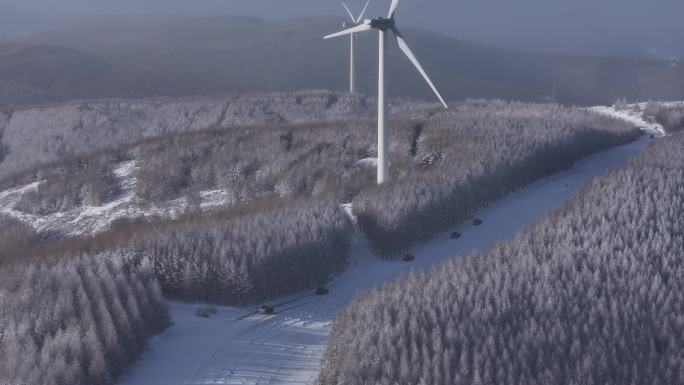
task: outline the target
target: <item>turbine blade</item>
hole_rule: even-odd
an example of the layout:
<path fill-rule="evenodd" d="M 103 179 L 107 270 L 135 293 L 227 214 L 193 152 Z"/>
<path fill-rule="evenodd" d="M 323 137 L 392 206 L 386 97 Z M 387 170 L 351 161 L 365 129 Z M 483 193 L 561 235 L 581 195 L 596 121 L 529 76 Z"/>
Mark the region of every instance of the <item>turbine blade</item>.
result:
<path fill-rule="evenodd" d="M 347 29 L 336 33 L 325 36 L 324 39 L 328 39 L 346 35 L 353 34 L 366 31 L 372 29 L 370 25 L 368 24 L 363 24 L 358 26 Z"/>
<path fill-rule="evenodd" d="M 445 108 L 449 108 L 446 103 L 421 65 L 418 60 L 409 47 L 399 30 L 395 27 L 393 27 L 392 30 L 396 40 L 399 47 L 409 59 L 417 69 L 431 88 Z"/>
<path fill-rule="evenodd" d="M 343 6 L 349 15 L 352 21 L 352 22 L 356 23 L 356 21 L 352 13 L 348 7 L 345 3 L 342 3 Z"/>
<path fill-rule="evenodd" d="M 361 13 L 358 18 L 357 18 L 355 22 L 358 24 L 363 18 L 364 17 L 370 2 L 370 0 L 367 0 L 367 1 Z"/>
<path fill-rule="evenodd" d="M 392 0 L 389 13 L 388 18 L 393 19 L 396 13 L 397 8 L 398 6 L 399 0 Z"/>

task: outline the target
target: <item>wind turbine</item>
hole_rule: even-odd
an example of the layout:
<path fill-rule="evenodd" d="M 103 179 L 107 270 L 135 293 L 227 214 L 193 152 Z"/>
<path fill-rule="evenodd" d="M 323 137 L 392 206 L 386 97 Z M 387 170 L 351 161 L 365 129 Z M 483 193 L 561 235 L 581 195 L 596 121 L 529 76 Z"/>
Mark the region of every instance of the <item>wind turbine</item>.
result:
<path fill-rule="evenodd" d="M 352 94 L 356 93 L 356 74 L 355 51 L 355 41 L 358 37 L 357 35 L 352 33 L 350 36 L 350 69 L 349 88 L 349 92 Z M 367 1 L 361 13 L 358 17 L 355 17 L 347 5 L 343 2 L 342 4 L 351 18 L 353 26 L 357 26 L 364 16 L 370 2 L 370 0 Z M 348 23 L 343 23 L 343 28 L 348 28 Z"/>
<path fill-rule="evenodd" d="M 385 65 L 387 49 L 387 31 L 391 30 L 399 47 L 413 64 L 434 92 L 441 103 L 448 109 L 448 106 L 407 44 L 403 36 L 396 26 L 395 17 L 399 0 L 392 0 L 388 16 L 387 18 L 366 19 L 363 23 L 340 32 L 325 36 L 324 38 L 328 39 L 346 35 L 352 35 L 374 29 L 379 31 L 379 63 L 378 86 L 378 149 L 377 182 L 379 186 L 389 180 L 387 114 L 385 74 Z"/>

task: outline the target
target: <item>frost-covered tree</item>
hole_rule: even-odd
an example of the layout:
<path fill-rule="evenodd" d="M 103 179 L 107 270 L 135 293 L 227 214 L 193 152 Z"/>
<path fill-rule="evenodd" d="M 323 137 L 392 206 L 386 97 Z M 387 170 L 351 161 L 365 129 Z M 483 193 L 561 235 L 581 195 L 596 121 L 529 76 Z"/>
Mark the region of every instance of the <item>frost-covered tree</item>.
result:
<path fill-rule="evenodd" d="M 0 214 L 0 256 L 16 248 L 26 247 L 38 241 L 39 237 L 35 230 L 30 226 L 14 218 Z"/>
<path fill-rule="evenodd" d="M 684 136 L 680 133 L 658 141 L 628 165 L 595 180 L 559 210 L 489 252 L 447 262 L 428 273 L 413 274 L 359 296 L 335 320 L 318 382 L 323 385 L 342 384 L 464 384 L 496 385 L 523 384 L 566 385 L 631 384 L 684 384 L 684 239 L 681 234 L 684 227 Z"/>
<path fill-rule="evenodd" d="M 133 258 L 121 253 L 112 252 L 93 255 L 12 261 L 0 266 L 0 383 L 24 385 L 111 384 L 124 367 L 141 353 L 148 338 L 168 325 L 168 314 L 149 260 Z"/>
<path fill-rule="evenodd" d="M 237 211 L 230 210 L 209 215 L 195 215 L 172 222 L 136 224 L 102 236 L 116 239 L 105 248 L 132 249 L 133 253 L 151 261 L 164 293 L 173 298 L 235 304 L 274 298 L 323 285 L 346 266 L 352 229 L 350 221 L 334 201 L 324 200 L 290 201 L 283 202 L 263 203 Z"/>
<path fill-rule="evenodd" d="M 411 143 L 393 143 L 395 151 L 408 147 L 414 155 L 410 162 L 393 162 L 392 167 L 396 181 L 380 188 L 364 190 L 354 198 L 354 210 L 375 251 L 386 257 L 393 257 L 467 219 L 477 210 L 508 193 L 535 180 L 568 168 L 576 161 L 591 153 L 635 139 L 640 133 L 629 124 L 580 109 L 567 108 L 554 105 L 540 105 L 517 103 L 474 101 L 433 116 L 416 128 Z"/>
<path fill-rule="evenodd" d="M 135 193 L 150 205 L 164 204 L 175 198 L 189 197 L 187 213 L 201 213 L 201 192 L 223 193 L 226 205 L 215 217 L 197 217 L 189 225 L 177 220 L 171 228 L 153 232 L 155 226 L 139 225 L 132 239 L 145 235 L 150 246 L 140 247 L 126 239 L 109 246 L 117 251 L 132 247 L 147 252 L 154 251 L 155 266 L 166 294 L 182 298 L 234 302 L 280 295 L 325 282 L 344 260 L 345 250 L 325 236 L 307 246 L 301 233 L 316 228 L 336 232 L 339 239 L 349 238 L 349 226 L 343 226 L 339 204 L 352 202 L 361 227 L 377 253 L 389 258 L 467 218 L 475 210 L 528 182 L 566 168 L 586 154 L 636 138 L 638 132 L 629 124 L 581 109 L 498 101 L 469 101 L 444 111 L 431 105 L 403 100 L 394 105 L 391 142 L 393 180 L 379 189 L 374 182 L 374 169 L 366 164 L 376 153 L 373 120 L 357 117 L 342 121 L 324 120 L 314 123 L 241 125 L 219 129 L 172 132 L 90 157 L 68 159 L 35 171 L 31 176 L 41 181 L 36 190 L 25 194 L 15 208 L 41 214 L 70 210 L 80 205 L 105 203 L 117 194 L 113 168 L 125 160 L 135 164 Z M 277 111 L 297 119 L 298 112 L 354 109 L 359 101 L 345 102 L 333 93 L 290 97 L 253 98 L 251 108 L 261 106 L 256 113 L 238 109 L 235 116 L 265 117 L 265 111 Z M 312 273 L 303 278 L 297 269 L 282 269 L 277 279 L 270 279 L 270 270 L 278 255 L 291 255 L 293 264 Z M 318 266 L 312 269 L 303 252 L 304 248 L 324 248 Z M 289 238 L 273 241 L 275 232 Z M 211 229 L 221 227 L 224 231 L 218 235 Z M 242 230 L 257 225 L 255 232 Z M 17 181 L 9 177 L 6 186 Z M 179 234 L 170 239 L 166 232 Z M 233 246 L 222 250 L 224 242 Z M 235 273 L 238 267 L 248 273 Z M 297 206 L 299 212 L 287 211 Z M 278 221 L 262 219 L 276 217 Z"/>
<path fill-rule="evenodd" d="M 657 122 L 661 124 L 667 132 L 672 132 L 684 129 L 684 105 L 673 107 L 666 107 L 662 108 L 655 114 L 655 118 Z"/>
<path fill-rule="evenodd" d="M 144 139 L 173 133 L 251 125 L 258 126 L 288 123 L 306 123 L 337 120 L 351 116 L 365 116 L 370 114 L 365 97 L 322 91 L 302 91 L 287 93 L 252 94 L 205 97 L 134 99 L 121 99 L 68 103 L 37 107 L 23 107 L 8 111 L 0 111 L 0 147 L 5 160 L 0 158 L 0 177 L 2 178 L 71 156 L 81 156 L 100 153 L 105 150 L 138 142 Z"/>

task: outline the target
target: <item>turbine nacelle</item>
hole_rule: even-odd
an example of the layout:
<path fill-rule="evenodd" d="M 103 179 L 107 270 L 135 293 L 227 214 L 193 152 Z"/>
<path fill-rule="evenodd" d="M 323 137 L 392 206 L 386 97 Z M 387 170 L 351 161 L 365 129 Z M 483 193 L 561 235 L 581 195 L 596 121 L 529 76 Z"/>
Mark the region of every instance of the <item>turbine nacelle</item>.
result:
<path fill-rule="evenodd" d="M 379 33 L 378 100 L 378 164 L 377 181 L 379 185 L 385 183 L 389 177 L 389 168 L 388 157 L 389 143 L 386 124 L 387 120 L 387 112 L 385 75 L 386 43 L 388 32 L 393 36 L 398 46 L 421 75 L 445 108 L 449 108 L 446 103 L 409 47 L 402 34 L 396 25 L 395 18 L 399 0 L 392 0 L 387 18 L 380 17 L 372 19 L 367 19 L 360 23 L 362 16 L 355 19 L 349 9 L 345 6 L 355 24 L 353 27 L 325 36 L 324 39 L 328 39 L 350 35 L 353 47 L 354 37 L 359 33 L 377 29 Z M 352 49 L 352 63 L 353 61 L 353 48 Z"/>
<path fill-rule="evenodd" d="M 350 28 L 325 36 L 324 39 L 329 39 L 349 35 L 355 35 L 355 34 L 372 30 L 378 30 L 384 36 L 389 30 L 394 38 L 400 49 L 415 67 L 445 108 L 449 108 L 446 103 L 410 48 L 398 28 L 395 21 L 396 8 L 399 0 L 393 0 L 388 18 L 381 18 L 367 19 L 362 23 Z M 381 48 L 380 55 L 384 63 L 384 53 Z"/>
<path fill-rule="evenodd" d="M 380 17 L 378 18 L 365 20 L 364 23 L 370 25 L 371 28 L 384 31 L 393 29 L 395 26 L 395 20 L 392 18 L 384 18 Z"/>

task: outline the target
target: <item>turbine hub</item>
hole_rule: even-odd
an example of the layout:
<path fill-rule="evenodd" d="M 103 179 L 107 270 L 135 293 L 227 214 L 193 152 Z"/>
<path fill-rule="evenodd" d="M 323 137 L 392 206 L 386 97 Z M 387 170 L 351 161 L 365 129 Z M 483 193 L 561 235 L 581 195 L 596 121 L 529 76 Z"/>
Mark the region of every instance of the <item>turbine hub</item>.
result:
<path fill-rule="evenodd" d="M 382 30 L 384 31 L 393 28 L 395 24 L 395 20 L 390 18 L 385 18 L 379 17 L 381 18 L 372 19 L 370 20 L 370 24 L 372 28 Z"/>

